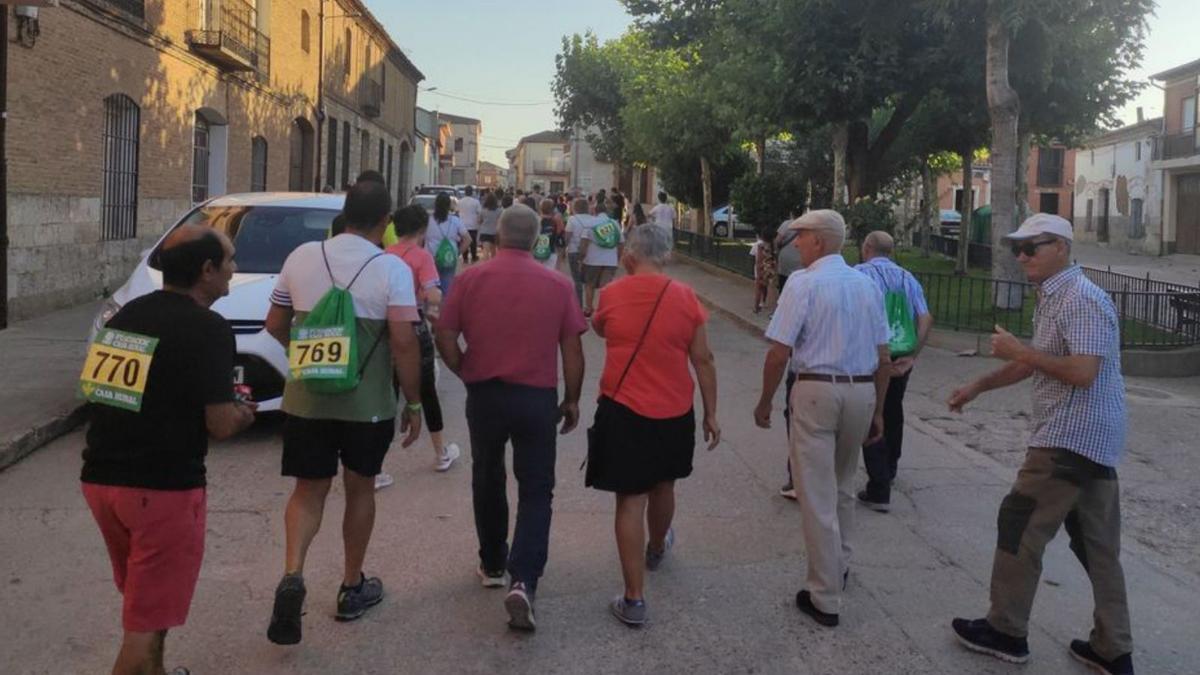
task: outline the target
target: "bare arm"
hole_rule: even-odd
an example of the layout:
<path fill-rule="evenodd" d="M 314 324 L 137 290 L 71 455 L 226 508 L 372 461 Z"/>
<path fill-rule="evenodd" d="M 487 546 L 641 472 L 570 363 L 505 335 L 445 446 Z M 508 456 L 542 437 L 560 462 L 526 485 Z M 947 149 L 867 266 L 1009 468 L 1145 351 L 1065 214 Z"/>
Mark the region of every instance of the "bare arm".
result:
<path fill-rule="evenodd" d="M 294 313 L 292 308 L 271 304 L 265 323 L 265 330 L 280 343 L 283 347 L 287 348 L 289 344 L 291 326 Z"/>
<path fill-rule="evenodd" d="M 590 244 L 590 240 L 586 239 L 581 239 L 578 253 L 578 257 L 580 264 L 584 264 L 581 262 L 586 259 L 586 255 Z"/>
<path fill-rule="evenodd" d="M 437 348 L 446 366 L 454 373 L 461 378 L 461 365 L 463 353 L 458 341 L 459 331 L 437 328 L 435 334 L 435 340 Z"/>
<path fill-rule="evenodd" d="M 882 437 L 884 429 L 883 420 L 884 403 L 892 372 L 890 352 L 887 344 L 877 345 L 878 355 L 878 365 L 874 374 L 875 404 L 873 419 L 867 442 L 869 444 L 877 441 Z"/>
<path fill-rule="evenodd" d="M 991 340 L 992 351 L 994 356 L 1008 361 L 1022 364 L 1032 370 L 1040 371 L 1052 378 L 1069 385 L 1082 388 L 1090 387 L 1098 375 L 1101 363 L 1101 356 L 1081 354 L 1060 356 L 1045 353 L 1023 343 L 1010 333 L 997 325 Z"/>
<path fill-rule="evenodd" d="M 581 338 L 578 334 L 563 339 L 560 343 L 563 365 L 563 376 L 565 388 L 563 401 L 560 407 L 564 417 L 561 433 L 565 434 L 574 429 L 578 422 L 579 416 L 578 402 L 580 398 L 585 367 L 585 362 Z"/>
<path fill-rule="evenodd" d="M 234 401 L 205 405 L 205 423 L 208 434 L 215 440 L 225 440 L 248 428 L 254 421 L 255 405 Z"/>
<path fill-rule="evenodd" d="M 1010 362 L 954 391 L 948 402 L 950 410 L 956 412 L 962 412 L 963 407 L 981 394 L 985 392 L 1013 385 L 1029 377 L 1035 371 L 1030 367 L 1018 362 Z"/>
<path fill-rule="evenodd" d="M 702 324 L 696 330 L 689 348 L 689 356 L 698 381 L 704 410 L 703 425 L 705 440 L 709 442 L 708 450 L 712 450 L 721 440 L 721 431 L 716 419 L 717 413 L 717 379 L 714 356 L 708 342 L 706 327 Z"/>
<path fill-rule="evenodd" d="M 915 351 L 911 355 L 914 359 L 922 351 L 926 344 L 929 335 L 934 324 L 934 318 L 930 313 L 922 314 L 917 317 L 917 337 L 918 339 Z"/>
<path fill-rule="evenodd" d="M 412 322 L 390 319 L 387 322 L 388 337 L 392 355 L 393 366 L 400 388 L 405 400 L 408 404 L 420 404 L 420 347 Z M 419 408 L 415 410 L 405 407 L 400 430 L 408 433 L 401 446 L 408 447 L 419 438 L 421 427 L 421 417 Z"/>
<path fill-rule="evenodd" d="M 770 421 L 772 401 L 782 379 L 791 356 L 791 347 L 777 342 L 772 341 L 764 361 L 762 390 L 759 402 L 755 410 L 755 420 L 757 425 L 762 428 L 770 428 Z"/>

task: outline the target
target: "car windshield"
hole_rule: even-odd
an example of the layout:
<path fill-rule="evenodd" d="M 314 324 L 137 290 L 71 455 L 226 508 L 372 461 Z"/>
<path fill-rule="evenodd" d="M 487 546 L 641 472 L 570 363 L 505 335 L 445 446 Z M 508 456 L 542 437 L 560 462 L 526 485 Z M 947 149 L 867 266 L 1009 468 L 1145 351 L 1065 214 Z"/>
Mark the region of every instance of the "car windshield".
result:
<path fill-rule="evenodd" d="M 184 224 L 198 224 L 212 227 L 226 234 L 233 241 L 236 251 L 234 258 L 240 273 L 278 274 L 289 254 L 302 243 L 321 240 L 327 237 L 333 220 L 340 212 L 333 210 L 302 207 L 262 206 L 208 206 L 196 210 L 184 220 Z"/>

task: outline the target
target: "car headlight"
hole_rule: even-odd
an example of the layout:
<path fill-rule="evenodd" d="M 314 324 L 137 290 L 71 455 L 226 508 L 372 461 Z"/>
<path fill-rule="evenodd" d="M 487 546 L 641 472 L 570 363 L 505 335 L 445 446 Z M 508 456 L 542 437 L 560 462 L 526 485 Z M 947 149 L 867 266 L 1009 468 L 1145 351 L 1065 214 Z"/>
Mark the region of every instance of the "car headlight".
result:
<path fill-rule="evenodd" d="M 93 335 L 103 329 L 107 323 L 121 308 L 120 304 L 110 297 L 105 299 L 95 319 L 93 327 Z"/>

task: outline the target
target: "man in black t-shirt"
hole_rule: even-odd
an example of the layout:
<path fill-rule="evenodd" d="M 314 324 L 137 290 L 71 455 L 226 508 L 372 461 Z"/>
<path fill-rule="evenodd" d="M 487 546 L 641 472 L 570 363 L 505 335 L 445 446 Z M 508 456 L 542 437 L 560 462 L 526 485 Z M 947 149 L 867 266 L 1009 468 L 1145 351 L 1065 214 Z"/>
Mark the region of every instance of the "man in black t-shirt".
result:
<path fill-rule="evenodd" d="M 234 400 L 232 377 L 235 340 L 227 321 L 207 307 L 227 293 L 234 266 L 232 244 L 226 236 L 202 225 L 184 225 L 171 232 L 155 255 L 163 274 L 164 289 L 130 301 L 108 323 L 91 346 L 79 386 L 88 399 L 91 422 L 83 455 L 82 491 L 105 540 L 118 590 L 123 594 L 124 639 L 112 673 L 163 673 L 163 644 L 167 630 L 185 623 L 202 560 L 206 519 L 205 464 L 209 436 L 224 440 L 253 423 L 255 405 Z"/>

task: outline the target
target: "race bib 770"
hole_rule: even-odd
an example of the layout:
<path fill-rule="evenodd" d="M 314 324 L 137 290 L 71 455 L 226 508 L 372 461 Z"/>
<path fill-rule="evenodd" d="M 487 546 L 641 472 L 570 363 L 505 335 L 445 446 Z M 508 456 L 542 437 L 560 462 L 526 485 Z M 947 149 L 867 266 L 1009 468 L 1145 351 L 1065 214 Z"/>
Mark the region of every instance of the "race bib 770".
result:
<path fill-rule="evenodd" d="M 107 328 L 99 331 L 89 348 L 79 383 L 79 395 L 89 402 L 110 406 L 138 413 L 141 408 L 149 371 L 158 342 L 157 338 Z"/>

